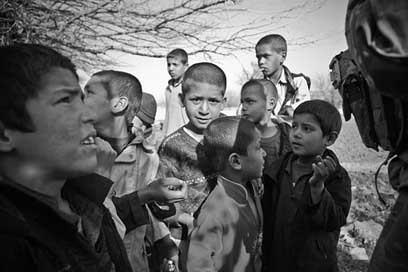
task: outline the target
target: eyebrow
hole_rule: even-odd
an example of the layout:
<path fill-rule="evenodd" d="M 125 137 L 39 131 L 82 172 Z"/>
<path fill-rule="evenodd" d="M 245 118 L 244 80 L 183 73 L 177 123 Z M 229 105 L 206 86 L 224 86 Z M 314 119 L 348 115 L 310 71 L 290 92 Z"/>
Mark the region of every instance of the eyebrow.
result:
<path fill-rule="evenodd" d="M 58 89 L 52 94 L 50 99 L 52 100 L 56 98 L 65 94 L 74 95 L 78 95 L 83 96 L 84 94 L 80 88 L 66 88 L 62 87 L 64 88 Z"/>

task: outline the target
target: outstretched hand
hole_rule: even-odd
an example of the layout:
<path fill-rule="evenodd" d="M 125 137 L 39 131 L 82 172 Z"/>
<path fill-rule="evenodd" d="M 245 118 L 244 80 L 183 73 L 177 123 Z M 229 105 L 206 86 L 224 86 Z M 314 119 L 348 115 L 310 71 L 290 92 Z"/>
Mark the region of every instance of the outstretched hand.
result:
<path fill-rule="evenodd" d="M 324 183 L 327 178 L 335 171 L 336 167 L 336 163 L 333 158 L 327 156 L 323 160 L 321 156 L 316 156 L 316 162 L 312 164 L 313 174 L 309 181 L 312 197 L 313 202 L 316 203 L 320 201 L 321 194 L 324 189 Z"/>
<path fill-rule="evenodd" d="M 140 190 L 139 191 L 139 197 L 143 199 L 141 200 L 146 203 L 154 201 L 161 203 L 165 202 L 166 203 L 173 203 L 178 202 L 185 199 L 187 190 L 187 184 L 183 181 L 176 178 L 160 178 L 153 181 L 148 185 Z"/>

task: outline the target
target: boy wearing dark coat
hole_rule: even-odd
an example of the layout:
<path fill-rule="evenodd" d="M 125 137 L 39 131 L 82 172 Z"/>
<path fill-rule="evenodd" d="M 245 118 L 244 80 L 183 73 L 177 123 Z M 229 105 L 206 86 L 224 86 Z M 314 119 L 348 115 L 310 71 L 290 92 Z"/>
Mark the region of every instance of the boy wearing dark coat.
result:
<path fill-rule="evenodd" d="M 293 122 L 289 137 L 291 145 L 293 150 L 277 161 L 265 173 L 265 194 L 263 198 L 264 226 L 263 257 L 263 271 L 285 272 L 292 271 L 338 271 L 337 263 L 336 250 L 340 229 L 346 222 L 351 202 L 351 182 L 346 170 L 341 166 L 334 152 L 326 148 L 334 143 L 340 132 L 342 120 L 338 110 L 328 102 L 320 100 L 311 100 L 301 104 L 295 109 Z"/>

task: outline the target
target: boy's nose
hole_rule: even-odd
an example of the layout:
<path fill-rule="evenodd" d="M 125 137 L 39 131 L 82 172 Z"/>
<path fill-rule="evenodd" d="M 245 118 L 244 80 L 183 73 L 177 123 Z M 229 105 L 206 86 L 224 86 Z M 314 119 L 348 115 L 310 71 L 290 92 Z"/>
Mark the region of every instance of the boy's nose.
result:
<path fill-rule="evenodd" d="M 86 123 L 90 122 L 91 123 L 95 123 L 96 119 L 96 114 L 88 105 L 82 104 L 83 109 L 82 112 L 81 117 L 83 122 Z"/>
<path fill-rule="evenodd" d="M 207 113 L 208 111 L 208 103 L 207 101 L 203 101 L 200 106 L 200 112 L 203 113 Z"/>

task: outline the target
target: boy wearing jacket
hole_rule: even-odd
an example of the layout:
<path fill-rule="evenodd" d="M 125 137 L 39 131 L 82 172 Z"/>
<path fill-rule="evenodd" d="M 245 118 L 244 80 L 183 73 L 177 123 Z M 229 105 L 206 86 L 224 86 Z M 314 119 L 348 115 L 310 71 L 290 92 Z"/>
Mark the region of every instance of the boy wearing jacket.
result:
<path fill-rule="evenodd" d="M 328 102 L 320 100 L 311 100 L 301 104 L 295 109 L 293 122 L 289 137 L 291 145 L 293 151 L 288 153 L 265 172 L 265 194 L 263 198 L 264 225 L 263 258 L 263 271 L 338 271 L 337 264 L 336 250 L 340 229 L 346 222 L 351 202 L 351 182 L 346 170 L 341 166 L 334 152 L 326 148 L 334 143 L 340 132 L 342 120 L 338 110 Z"/>

